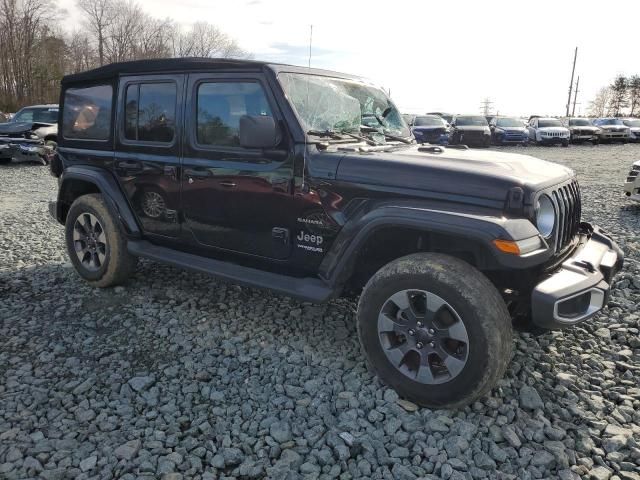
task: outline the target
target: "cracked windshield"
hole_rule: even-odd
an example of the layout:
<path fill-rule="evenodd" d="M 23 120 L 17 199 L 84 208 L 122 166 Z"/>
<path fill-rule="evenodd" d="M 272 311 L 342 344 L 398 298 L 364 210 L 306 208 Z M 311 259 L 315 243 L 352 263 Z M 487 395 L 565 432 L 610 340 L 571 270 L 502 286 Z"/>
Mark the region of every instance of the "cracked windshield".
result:
<path fill-rule="evenodd" d="M 281 73 L 278 78 L 286 94 L 304 125 L 306 131 L 343 133 L 341 132 L 357 133 L 363 131 L 381 130 L 385 133 L 405 137 L 410 135 L 409 130 L 397 109 L 382 90 L 364 83 L 336 78 L 294 73 Z"/>

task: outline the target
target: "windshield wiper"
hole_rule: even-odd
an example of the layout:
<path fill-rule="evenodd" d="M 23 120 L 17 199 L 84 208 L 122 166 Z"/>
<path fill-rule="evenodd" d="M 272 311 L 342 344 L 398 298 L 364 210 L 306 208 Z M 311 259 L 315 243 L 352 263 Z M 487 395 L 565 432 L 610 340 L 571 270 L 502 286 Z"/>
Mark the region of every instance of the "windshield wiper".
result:
<path fill-rule="evenodd" d="M 331 130 L 330 129 L 324 130 L 312 130 L 307 131 L 307 134 L 310 135 L 322 137 L 326 137 L 337 140 L 342 140 L 346 136 L 366 142 L 368 145 L 377 146 L 382 144 L 370 138 L 345 131 Z"/>
<path fill-rule="evenodd" d="M 406 144 L 411 144 L 414 142 L 410 138 L 397 135 L 391 134 L 379 129 L 372 127 L 361 125 L 360 129 L 364 132 L 371 133 L 376 133 L 382 135 L 387 139 L 399 141 Z"/>

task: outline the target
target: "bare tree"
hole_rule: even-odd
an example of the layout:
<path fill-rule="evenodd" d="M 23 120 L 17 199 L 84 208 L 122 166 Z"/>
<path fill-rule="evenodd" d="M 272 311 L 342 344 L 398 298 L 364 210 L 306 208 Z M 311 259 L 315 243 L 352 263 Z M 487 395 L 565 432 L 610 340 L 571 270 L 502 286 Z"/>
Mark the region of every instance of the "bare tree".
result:
<path fill-rule="evenodd" d="M 99 65 L 103 65 L 105 60 L 104 48 L 107 31 L 112 22 L 115 11 L 113 3 L 113 0 L 77 0 L 77 7 L 84 13 L 87 24 L 96 39 L 98 52 Z"/>
<path fill-rule="evenodd" d="M 109 62 L 119 62 L 138 58 L 137 51 L 138 42 L 143 32 L 143 26 L 148 17 L 134 0 L 116 0 L 113 5 L 115 11 L 110 24 L 107 29 L 107 35 L 105 44 L 106 58 Z"/>
<path fill-rule="evenodd" d="M 66 70 L 67 73 L 75 73 L 90 69 L 97 65 L 98 60 L 95 49 L 93 47 L 88 34 L 82 31 L 73 31 L 68 37 L 66 41 L 66 50 L 65 54 Z"/>
<path fill-rule="evenodd" d="M 635 116 L 640 114 L 640 75 L 634 75 L 629 78 L 628 85 L 629 102 L 630 110 L 630 116 Z"/>
<path fill-rule="evenodd" d="M 236 40 L 231 37 L 214 25 L 204 22 L 196 22 L 190 30 L 184 31 L 177 28 L 174 35 L 173 50 L 174 57 L 212 57 L 235 58 L 243 58 L 248 56 L 247 52 L 240 47 Z"/>
<path fill-rule="evenodd" d="M 628 106 L 628 91 L 627 93 L 628 82 L 625 76 L 620 75 L 615 78 L 613 83 L 610 87 L 612 94 L 610 104 L 611 110 L 611 114 L 616 117 L 621 116 L 623 109 Z"/>
<path fill-rule="evenodd" d="M 609 108 L 611 101 L 612 96 L 612 92 L 610 87 L 602 87 L 598 92 L 594 100 L 590 102 L 589 112 L 590 116 L 601 117 L 608 115 Z"/>

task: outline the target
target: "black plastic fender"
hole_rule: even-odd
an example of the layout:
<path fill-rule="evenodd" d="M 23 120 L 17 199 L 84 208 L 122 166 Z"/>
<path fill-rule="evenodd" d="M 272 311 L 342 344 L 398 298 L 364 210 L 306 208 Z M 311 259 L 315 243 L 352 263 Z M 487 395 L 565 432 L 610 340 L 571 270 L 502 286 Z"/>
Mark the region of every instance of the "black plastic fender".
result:
<path fill-rule="evenodd" d="M 118 183 L 111 173 L 107 170 L 96 167 L 88 166 L 69 166 L 64 171 L 59 180 L 58 205 L 66 203 L 66 193 L 68 188 L 71 188 L 72 181 L 77 180 L 94 184 L 103 196 L 108 206 L 115 215 L 119 218 L 129 235 L 136 238 L 141 237 L 141 232 L 139 227 L 127 200 Z M 58 221 L 64 224 L 64 218 L 58 213 Z"/>
<path fill-rule="evenodd" d="M 502 253 L 492 244 L 493 240 L 500 239 L 517 241 L 538 235 L 537 228 L 527 219 L 512 219 L 501 216 L 492 216 L 426 208 L 419 208 L 399 203 L 394 205 L 384 205 L 371 209 L 347 221 L 320 266 L 319 276 L 338 289 L 350 276 L 354 268 L 358 253 L 371 235 L 380 229 L 392 227 L 406 227 L 421 231 L 452 235 L 477 241 L 490 254 L 490 258 L 483 259 L 486 268 L 497 269 L 524 269 L 542 264 L 554 254 L 550 248 L 544 248 L 525 256 Z"/>

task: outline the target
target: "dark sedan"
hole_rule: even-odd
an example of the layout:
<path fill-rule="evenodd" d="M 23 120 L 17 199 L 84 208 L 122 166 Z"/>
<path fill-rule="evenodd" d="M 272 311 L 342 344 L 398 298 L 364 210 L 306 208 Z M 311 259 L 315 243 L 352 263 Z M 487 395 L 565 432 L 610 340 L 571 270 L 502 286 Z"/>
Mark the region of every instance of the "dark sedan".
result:
<path fill-rule="evenodd" d="M 449 130 L 449 126 L 443 118 L 435 115 L 419 115 L 414 117 L 410 126 L 415 138 L 418 143 L 427 143 L 444 145 L 448 144 Z"/>
<path fill-rule="evenodd" d="M 451 128 L 449 136 L 449 143 L 453 145 L 462 144 L 470 146 L 485 147 L 489 147 L 491 143 L 491 132 L 485 117 L 480 115 L 457 115 L 452 118 Z"/>

